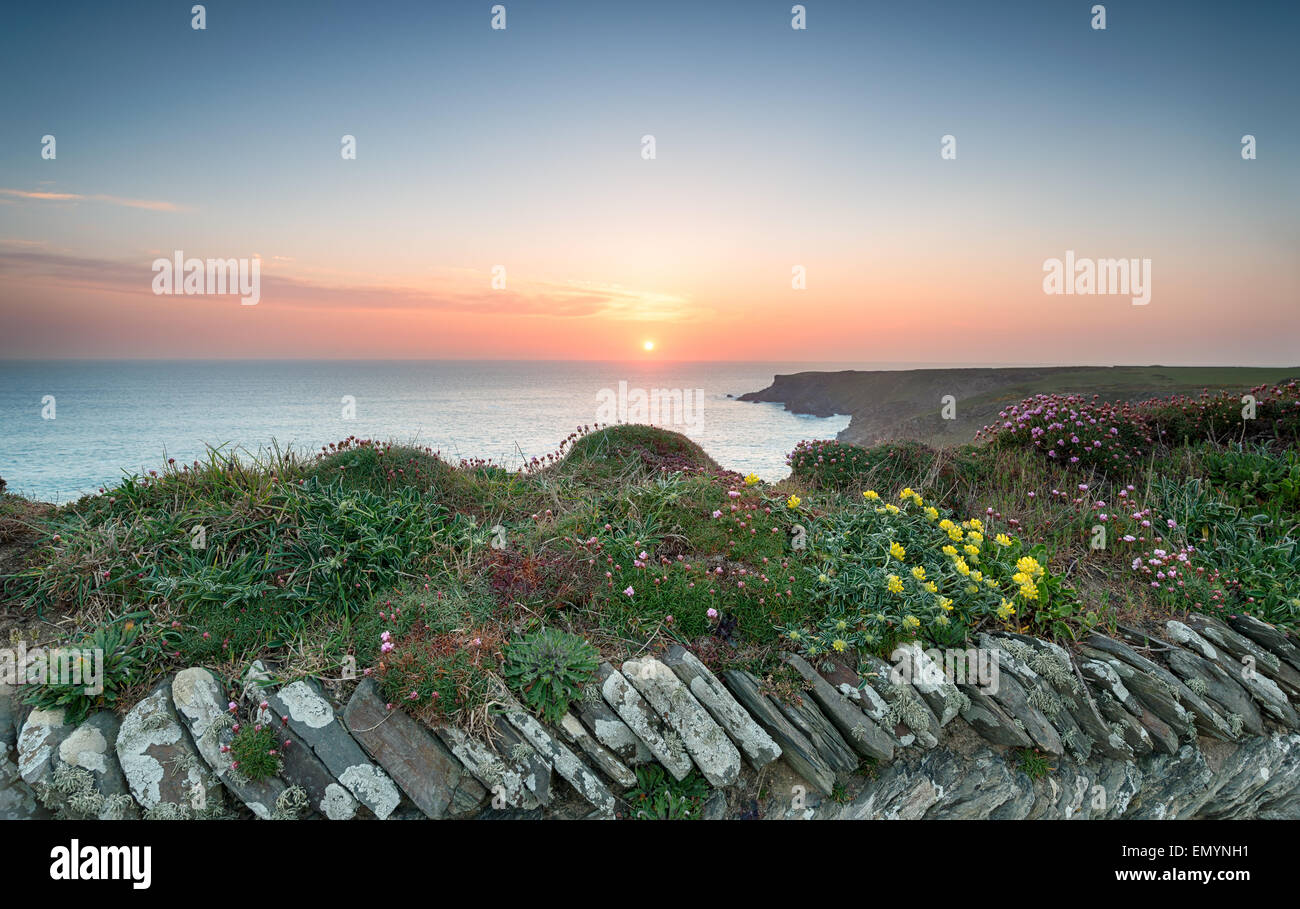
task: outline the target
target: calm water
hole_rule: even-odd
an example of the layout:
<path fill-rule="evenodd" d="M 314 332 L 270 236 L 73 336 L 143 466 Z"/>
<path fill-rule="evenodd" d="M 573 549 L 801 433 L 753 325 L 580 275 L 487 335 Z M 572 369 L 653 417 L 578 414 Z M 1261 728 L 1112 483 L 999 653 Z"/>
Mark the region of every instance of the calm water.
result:
<path fill-rule="evenodd" d="M 703 391 L 703 411 L 695 425 L 671 425 L 670 413 L 657 422 L 688 434 L 724 467 L 774 480 L 787 475 L 785 456 L 800 439 L 832 437 L 847 425 L 848 416 L 823 419 L 786 413 L 778 404 L 741 403 L 726 397 L 767 387 L 776 373 L 849 367 L 837 364 L 655 363 L 568 363 L 484 361 L 231 361 L 23 362 L 0 362 L 0 473 L 12 491 L 43 501 L 64 502 L 116 481 L 125 473 L 159 468 L 169 456 L 186 463 L 204 455 L 206 444 L 253 452 L 274 441 L 312 450 L 351 435 L 427 445 L 449 457 L 483 457 L 513 469 L 529 457 L 547 455 L 576 426 L 596 423 L 600 390 L 670 388 Z M 54 396 L 54 419 L 42 418 L 45 396 Z M 345 420 L 343 396 L 355 398 L 355 417 Z"/>

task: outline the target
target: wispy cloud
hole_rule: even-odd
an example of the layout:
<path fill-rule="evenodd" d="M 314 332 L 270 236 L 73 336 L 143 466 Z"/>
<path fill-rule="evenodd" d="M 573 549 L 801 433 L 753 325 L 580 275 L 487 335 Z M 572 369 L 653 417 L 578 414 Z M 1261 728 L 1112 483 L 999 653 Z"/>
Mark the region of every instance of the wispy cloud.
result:
<path fill-rule="evenodd" d="M 135 199 L 105 194 L 94 194 L 88 195 L 73 193 L 42 191 L 27 191 L 0 187 L 0 195 L 26 200 L 35 201 L 78 202 L 85 201 L 96 202 L 124 207 L 155 211 L 176 212 L 185 211 L 185 208 L 174 203 L 165 201 Z"/>
<path fill-rule="evenodd" d="M 488 274 L 466 271 L 429 278 L 427 287 L 404 287 L 357 281 L 331 284 L 308 281 L 273 271 L 276 255 L 263 260 L 261 305 L 315 311 L 429 311 L 569 318 L 600 317 L 632 321 L 683 321 L 708 313 L 687 297 L 582 281 L 552 282 L 511 279 L 509 290 L 491 290 Z M 152 295 L 152 260 L 136 262 L 99 259 L 0 241 L 0 277 L 114 293 Z M 187 251 L 187 257 L 200 255 L 197 251 Z M 234 253 L 224 249 L 220 259 Z"/>

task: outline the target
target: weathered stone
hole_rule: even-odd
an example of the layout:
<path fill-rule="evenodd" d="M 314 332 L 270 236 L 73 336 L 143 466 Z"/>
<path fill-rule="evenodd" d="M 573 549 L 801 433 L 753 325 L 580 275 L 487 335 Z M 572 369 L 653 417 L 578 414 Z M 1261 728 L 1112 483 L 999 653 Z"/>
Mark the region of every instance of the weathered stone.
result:
<path fill-rule="evenodd" d="M 806 737 L 790 723 L 773 699 L 761 693 L 758 681 L 749 673 L 737 669 L 723 672 L 723 681 L 749 713 L 765 728 L 782 750 L 782 757 L 789 766 L 824 795 L 830 795 L 834 789 L 835 771 Z"/>
<path fill-rule="evenodd" d="M 222 746 L 229 746 L 233 739 L 233 718 L 226 708 L 227 702 L 220 684 L 208 670 L 196 667 L 183 670 L 176 675 L 172 684 L 172 699 L 178 713 L 188 728 L 199 752 L 228 790 L 238 798 L 260 819 L 270 819 L 276 810 L 276 806 L 288 786 L 274 775 L 258 780 L 250 780 L 233 767 L 233 761 L 221 752 Z"/>
<path fill-rule="evenodd" d="M 944 669 L 926 653 L 918 642 L 914 641 L 897 646 L 891 655 L 899 675 L 906 679 L 924 700 L 938 720 L 940 727 L 945 726 L 959 715 L 966 698 L 946 675 Z"/>
<path fill-rule="evenodd" d="M 570 749 L 548 733 L 538 720 L 521 710 L 513 709 L 505 713 L 505 718 L 552 767 L 564 779 L 587 801 L 595 807 L 602 818 L 613 818 L 616 802 L 612 793 L 596 775 L 580 761 Z"/>
<path fill-rule="evenodd" d="M 1196 653 L 1180 649 L 1174 649 L 1165 655 L 1169 666 L 1189 687 L 1196 685 L 1203 688 L 1205 697 L 1220 707 L 1231 724 L 1234 717 L 1238 717 L 1241 728 L 1252 735 L 1260 735 L 1264 733 L 1263 719 L 1250 694 L 1229 675 L 1219 664 Z"/>
<path fill-rule="evenodd" d="M 1097 697 L 1098 708 L 1103 718 L 1123 739 L 1136 757 L 1149 753 L 1155 748 L 1151 735 L 1138 718 L 1126 710 L 1109 694 L 1099 691 Z M 1176 751 L 1176 738 L 1172 744 Z"/>
<path fill-rule="evenodd" d="M 485 787 L 491 797 L 493 809 L 515 808 L 529 810 L 541 807 L 541 802 L 535 794 L 536 780 L 531 787 L 525 779 L 534 769 L 521 762 L 503 757 L 484 743 L 453 727 L 443 726 L 436 729 L 436 733 L 471 774 Z"/>
<path fill-rule="evenodd" d="M 387 819 L 401 802 L 401 793 L 391 779 L 369 760 L 360 746 L 337 720 L 334 710 L 314 681 L 298 680 L 264 696 L 274 713 L 288 719 L 287 725 L 301 738 L 335 778 L 379 819 Z"/>
<path fill-rule="evenodd" d="M 629 728 L 645 745 L 660 763 L 678 780 L 684 779 L 692 770 L 693 765 L 679 734 L 665 726 L 646 700 L 622 674 L 603 664 L 598 674 L 604 699 Z"/>
<path fill-rule="evenodd" d="M 804 678 L 808 692 L 822 712 L 840 732 L 844 741 L 862 757 L 887 762 L 893 759 L 894 749 L 893 741 L 865 713 L 832 687 L 806 660 L 796 654 L 784 654 L 782 658 Z"/>
<path fill-rule="evenodd" d="M 817 750 L 831 767 L 839 773 L 855 770 L 861 762 L 852 749 L 810 697 L 801 697 L 794 703 L 789 703 L 778 697 L 776 701 L 779 708 L 790 722 Z"/>
<path fill-rule="evenodd" d="M 1244 614 L 1227 616 L 1227 624 L 1234 630 L 1275 654 L 1294 668 L 1300 671 L 1300 646 L 1282 630 L 1255 617 Z"/>
<path fill-rule="evenodd" d="M 37 799 L 34 792 L 15 772 L 12 776 L 0 780 L 0 821 L 50 819 L 51 812 Z"/>
<path fill-rule="evenodd" d="M 781 749 L 766 732 L 740 705 L 725 687 L 701 661 L 679 645 L 672 645 L 662 661 L 671 668 L 705 708 L 737 745 L 754 768 L 759 769 L 780 756 Z"/>
<path fill-rule="evenodd" d="M 676 733 L 693 761 L 710 784 L 721 787 L 733 785 L 739 775 L 741 760 L 739 751 L 721 728 L 669 667 L 657 659 L 625 660 L 621 672 L 649 703 L 664 723 Z"/>
<path fill-rule="evenodd" d="M 599 742 L 573 713 L 566 713 L 560 720 L 557 731 L 565 741 L 581 750 L 596 767 L 617 785 L 629 788 L 636 785 L 636 775 L 614 753 Z"/>
<path fill-rule="evenodd" d="M 1227 652 L 1240 667 L 1251 666 L 1257 673 L 1267 676 L 1289 697 L 1300 698 L 1300 670 L 1286 662 L 1276 654 L 1211 617 L 1199 614 L 1193 614 L 1188 617 L 1188 625 L 1214 645 Z"/>
<path fill-rule="evenodd" d="M 544 807 L 552 801 L 552 782 L 551 778 L 553 766 L 549 759 L 536 750 L 521 733 L 502 716 L 495 716 L 493 720 L 494 732 L 499 750 L 503 753 L 510 755 L 511 759 L 522 768 L 524 783 Z"/>
<path fill-rule="evenodd" d="M 1289 668 L 1275 655 L 1218 623 L 1191 617 L 1200 632 L 1177 622 L 1167 622 L 1167 627 L 1175 639 L 1193 648 L 1206 660 L 1215 664 L 1228 679 L 1241 685 L 1266 713 L 1290 729 L 1300 728 L 1300 720 L 1281 684 L 1274 680 L 1282 676 L 1275 667 Z M 1264 661 L 1271 661 L 1274 668 L 1272 672 L 1264 665 Z M 1225 643 L 1234 648 L 1231 652 L 1224 648 Z"/>
<path fill-rule="evenodd" d="M 189 817 L 194 813 L 218 810 L 223 803 L 223 792 L 220 782 L 201 756 L 175 710 L 171 697 L 171 677 L 161 681 L 151 693 L 128 711 L 118 731 L 116 750 L 119 762 L 132 794 L 142 807 L 160 817 Z"/>
<path fill-rule="evenodd" d="M 60 744 L 54 759 L 56 784 L 66 799 L 66 810 L 70 816 L 111 820 L 130 819 L 138 816 L 138 811 L 117 758 L 116 745 L 120 724 L 114 713 L 102 709 L 88 717 Z"/>
<path fill-rule="evenodd" d="M 1166 668 L 1138 654 L 1126 645 L 1093 632 L 1079 649 L 1087 656 L 1093 658 L 1100 656 L 1120 670 L 1120 664 L 1132 667 L 1140 677 L 1140 681 L 1134 681 L 1121 670 L 1120 674 L 1126 685 L 1163 720 L 1178 729 L 1180 723 L 1187 723 L 1186 717 L 1172 717 L 1166 701 L 1172 701 L 1179 709 L 1175 712 L 1185 714 L 1190 711 L 1195 727 L 1208 736 L 1226 741 L 1233 739 L 1229 724 L 1210 704 L 1190 690 L 1185 684 Z M 1158 709 L 1151 699 L 1161 702 L 1162 706 Z"/>
<path fill-rule="evenodd" d="M 889 664 L 872 654 L 862 653 L 860 662 L 868 669 L 862 680 L 865 684 L 861 691 L 868 698 L 867 687 L 872 688 L 888 704 L 885 715 L 877 721 L 864 703 L 864 712 L 883 728 L 892 731 L 901 745 L 906 746 L 914 743 L 923 748 L 937 747 L 942 731 L 938 718 L 912 684 L 905 679 L 898 678 Z"/>
<path fill-rule="evenodd" d="M 389 776 L 424 814 L 430 818 L 457 817 L 476 812 L 487 798 L 487 793 L 443 743 L 429 732 L 418 722 L 399 710 L 388 710 L 373 680 L 368 678 L 360 682 L 343 711 L 343 719 L 349 730 L 365 751 Z"/>
<path fill-rule="evenodd" d="M 17 748 L 17 761 L 21 778 L 43 799 L 45 790 L 53 783 L 56 756 L 61 743 L 74 732 L 75 727 L 65 722 L 65 714 L 62 708 L 50 709 L 34 709 L 28 716 L 18 737 Z"/>
<path fill-rule="evenodd" d="M 961 685 L 961 690 L 967 695 L 969 702 L 966 708 L 961 711 L 961 715 L 979 734 L 992 743 L 1012 747 L 1031 747 L 1034 743 L 1025 730 L 1015 724 L 1014 719 L 1001 708 L 979 685 Z"/>
<path fill-rule="evenodd" d="M 588 686 L 581 701 L 572 708 L 596 740 L 630 768 L 654 761 L 654 756 L 643 743 L 604 700 L 601 691 L 601 686 L 599 682 Z"/>
<path fill-rule="evenodd" d="M 989 694 L 1012 720 L 1013 724 L 1030 738 L 1039 750 L 1055 755 L 1065 754 L 1065 746 L 1058 731 L 1045 714 L 1031 703 L 1028 692 L 1012 673 L 1000 670 L 997 691 Z"/>
<path fill-rule="evenodd" d="M 246 673 L 243 688 L 243 697 L 253 705 L 268 704 L 267 708 L 254 707 L 256 721 L 271 725 L 278 730 L 277 737 L 281 742 L 280 756 L 283 763 L 282 778 L 292 786 L 296 786 L 306 792 L 311 810 L 307 816 L 318 816 L 330 820 L 374 819 L 373 812 L 360 804 L 347 788 L 340 783 L 301 737 L 271 711 L 266 697 L 274 690 L 275 680 L 261 661 L 254 661 Z"/>

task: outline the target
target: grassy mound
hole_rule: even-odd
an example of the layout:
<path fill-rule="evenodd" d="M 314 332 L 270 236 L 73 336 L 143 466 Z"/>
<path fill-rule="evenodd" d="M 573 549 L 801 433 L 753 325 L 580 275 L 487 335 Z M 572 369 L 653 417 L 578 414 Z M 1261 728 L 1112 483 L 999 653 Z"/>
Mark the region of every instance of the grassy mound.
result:
<path fill-rule="evenodd" d="M 802 443 L 791 456 L 792 477 L 776 485 L 724 471 L 684 436 L 650 427 L 618 426 L 568 437 L 556 453 L 513 472 L 483 461 L 446 462 L 428 450 L 350 439 L 307 458 L 276 452 L 253 461 L 213 452 L 208 461 L 129 478 L 107 492 L 52 510 L 6 497 L 2 516 L 22 519 L 25 553 L 0 580 L 12 613 L 56 622 L 75 641 L 102 627 L 116 634 L 113 691 L 121 704 L 168 670 L 200 663 L 233 679 L 252 658 L 270 658 L 286 674 L 339 678 L 352 669 L 375 676 L 388 699 L 424 720 L 483 729 L 505 686 L 551 716 L 561 712 L 592 662 L 582 640 L 613 662 L 680 641 L 716 669 L 741 668 L 779 679 L 779 653 L 791 649 L 852 667 L 864 650 L 887 657 L 899 641 L 961 647 L 982 629 L 1003 628 L 1069 639 L 1093 627 L 1158 622 L 1191 611 L 1245 611 L 1288 628 L 1300 625 L 1296 564 L 1300 559 L 1300 449 L 1287 436 L 1291 404 L 1268 400 L 1269 426 L 1245 442 L 1221 440 L 1217 416 L 1201 423 L 1204 435 L 1186 442 L 1149 421 L 1168 423 L 1170 402 L 1104 411 L 1088 402 L 1022 403 L 991 443 L 938 450 L 911 442 L 863 448 L 832 442 Z M 528 679 L 561 675 L 566 684 L 540 699 Z M 1131 439 L 1151 431 L 1138 458 Z"/>

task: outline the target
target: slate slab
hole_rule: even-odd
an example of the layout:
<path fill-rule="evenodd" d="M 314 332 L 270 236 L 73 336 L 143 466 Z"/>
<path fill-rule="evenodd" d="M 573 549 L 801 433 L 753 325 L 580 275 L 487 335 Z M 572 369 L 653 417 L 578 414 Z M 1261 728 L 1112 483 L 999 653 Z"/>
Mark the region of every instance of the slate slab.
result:
<path fill-rule="evenodd" d="M 740 753 L 723 730 L 671 669 L 660 660 L 649 658 L 624 661 L 621 672 L 649 703 L 664 723 L 676 733 L 693 761 L 710 784 L 719 787 L 732 786 L 738 778 L 741 765 Z"/>
<path fill-rule="evenodd" d="M 417 721 L 398 709 L 388 710 L 375 682 L 368 678 L 359 683 L 343 711 L 343 719 L 349 730 L 368 755 L 391 777 L 424 815 L 434 819 L 462 816 L 476 812 L 487 799 L 487 791 L 465 768 L 446 746 Z"/>
<path fill-rule="evenodd" d="M 739 748 L 753 768 L 760 769 L 780 756 L 782 750 L 771 737 L 741 706 L 726 688 L 699 659 L 679 645 L 672 645 L 662 660 L 675 673 Z"/>
<path fill-rule="evenodd" d="M 764 727 L 782 750 L 782 757 L 789 766 L 821 793 L 828 796 L 833 792 L 836 775 L 835 771 L 808 738 L 789 721 L 773 699 L 761 693 L 758 680 L 746 671 L 730 670 L 722 674 L 723 681 L 752 717 Z"/>

